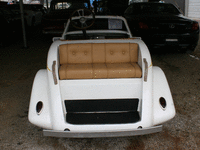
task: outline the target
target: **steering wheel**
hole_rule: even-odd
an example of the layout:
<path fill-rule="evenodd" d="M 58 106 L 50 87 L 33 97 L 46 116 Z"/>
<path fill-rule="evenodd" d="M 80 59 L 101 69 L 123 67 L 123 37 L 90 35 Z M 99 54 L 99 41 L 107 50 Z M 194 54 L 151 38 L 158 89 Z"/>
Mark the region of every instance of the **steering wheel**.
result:
<path fill-rule="evenodd" d="M 84 9 L 79 9 L 74 11 L 70 17 L 70 22 L 74 28 L 75 28 L 79 29 L 84 30 L 90 27 L 94 24 L 95 20 L 95 15 L 91 10 L 83 8 Z M 72 20 L 73 17 L 79 17 L 79 22 L 77 21 Z M 88 21 L 89 20 L 91 21 Z"/>

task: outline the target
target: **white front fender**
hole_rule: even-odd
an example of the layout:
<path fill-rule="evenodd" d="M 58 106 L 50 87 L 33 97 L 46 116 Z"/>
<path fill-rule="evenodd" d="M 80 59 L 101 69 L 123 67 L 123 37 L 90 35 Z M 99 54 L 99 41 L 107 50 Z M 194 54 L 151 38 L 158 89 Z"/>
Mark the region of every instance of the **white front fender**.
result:
<path fill-rule="evenodd" d="M 161 69 L 162 68 L 157 67 L 153 67 L 153 114 L 154 118 L 153 123 L 155 125 L 161 124 L 171 119 L 175 116 L 175 109 L 172 96 L 171 93 L 167 80 L 164 73 Z M 164 109 L 161 105 L 160 102 L 160 98 L 164 98 L 166 102 L 166 106 Z"/>
<path fill-rule="evenodd" d="M 30 103 L 29 107 L 29 111 L 28 118 L 31 123 L 39 127 L 47 129 L 52 129 L 52 126 L 50 116 L 49 99 L 49 87 L 48 82 L 47 71 L 46 69 L 42 69 L 37 72 L 37 73 L 34 80 L 32 89 Z M 36 108 L 36 106 L 38 102 L 42 102 L 43 103 L 43 107 L 40 113 L 37 113 Z"/>

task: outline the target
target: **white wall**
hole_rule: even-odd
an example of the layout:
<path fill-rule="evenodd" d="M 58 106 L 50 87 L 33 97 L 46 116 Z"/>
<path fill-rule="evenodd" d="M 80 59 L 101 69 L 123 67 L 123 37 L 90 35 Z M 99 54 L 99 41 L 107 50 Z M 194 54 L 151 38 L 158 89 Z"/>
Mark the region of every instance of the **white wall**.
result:
<path fill-rule="evenodd" d="M 187 4 L 189 5 L 188 8 L 188 17 L 195 18 L 200 18 L 200 0 L 188 0 L 189 3 Z"/>

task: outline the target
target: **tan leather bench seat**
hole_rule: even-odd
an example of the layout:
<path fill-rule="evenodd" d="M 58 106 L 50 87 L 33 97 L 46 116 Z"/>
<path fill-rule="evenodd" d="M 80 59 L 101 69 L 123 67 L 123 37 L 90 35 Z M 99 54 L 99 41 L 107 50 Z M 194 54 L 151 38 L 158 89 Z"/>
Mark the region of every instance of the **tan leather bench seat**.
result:
<path fill-rule="evenodd" d="M 60 45 L 59 49 L 60 65 L 59 72 L 59 76 L 61 80 L 68 79 L 101 79 L 110 78 L 140 78 L 142 74 L 141 69 L 137 63 L 138 61 L 138 45 L 134 43 L 92 43 L 88 43 L 86 44 L 72 44 Z"/>

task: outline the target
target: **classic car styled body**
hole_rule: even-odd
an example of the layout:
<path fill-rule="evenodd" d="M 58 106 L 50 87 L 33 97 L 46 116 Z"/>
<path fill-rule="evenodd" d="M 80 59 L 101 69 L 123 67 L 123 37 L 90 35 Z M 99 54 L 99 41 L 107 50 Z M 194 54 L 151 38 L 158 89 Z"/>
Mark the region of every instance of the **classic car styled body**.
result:
<path fill-rule="evenodd" d="M 109 16 L 96 16 L 94 24 L 85 31 L 87 35 L 81 36 L 83 34 L 81 30 L 73 31 L 73 26 L 70 26 L 70 19 L 61 38 L 54 41 L 49 50 L 47 61 L 47 69 L 43 69 L 39 70 L 35 77 L 32 90 L 29 111 L 29 121 L 33 124 L 44 129 L 43 132 L 45 136 L 80 138 L 106 137 L 127 136 L 140 135 L 158 132 L 162 130 L 161 124 L 172 119 L 175 115 L 175 110 L 169 86 L 163 71 L 158 67 L 153 66 L 149 51 L 144 42 L 139 38 L 133 38 L 131 34 L 125 19 L 123 17 Z M 95 25 L 101 25 L 102 29 L 94 30 Z M 79 19 L 83 17 L 75 17 L 71 21 Z M 98 20 L 103 23 L 99 24 Z M 87 19 L 93 17 L 89 16 Z"/>
<path fill-rule="evenodd" d="M 198 22 L 188 18 L 183 15 L 173 4 L 167 3 L 156 3 L 145 2 L 141 3 L 132 3 L 126 10 L 124 14 L 125 18 L 126 18 L 129 25 L 131 31 L 134 36 L 140 36 L 149 47 L 164 47 L 168 46 L 172 47 L 179 47 L 183 50 L 189 50 L 193 51 L 197 45 L 199 38 L 199 27 Z"/>

